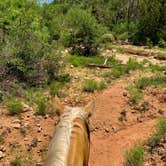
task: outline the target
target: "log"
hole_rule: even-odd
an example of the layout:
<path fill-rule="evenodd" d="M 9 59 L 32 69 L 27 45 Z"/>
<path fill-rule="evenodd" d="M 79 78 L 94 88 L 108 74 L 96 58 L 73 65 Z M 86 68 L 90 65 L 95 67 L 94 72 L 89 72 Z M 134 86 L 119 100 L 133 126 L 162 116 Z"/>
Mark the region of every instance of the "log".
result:
<path fill-rule="evenodd" d="M 106 69 L 113 68 L 113 66 L 109 66 L 96 64 L 88 64 L 85 66 L 92 68 L 97 67 L 95 68 L 99 68 Z"/>

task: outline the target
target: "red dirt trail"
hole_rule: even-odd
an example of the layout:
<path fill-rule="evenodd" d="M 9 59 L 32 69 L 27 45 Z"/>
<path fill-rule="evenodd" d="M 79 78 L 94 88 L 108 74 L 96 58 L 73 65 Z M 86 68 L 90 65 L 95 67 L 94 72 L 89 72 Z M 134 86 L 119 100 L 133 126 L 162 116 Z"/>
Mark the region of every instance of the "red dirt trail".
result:
<path fill-rule="evenodd" d="M 134 116 L 129 117 L 127 122 L 124 123 L 117 121 L 121 111 L 125 109 L 128 109 L 129 105 L 127 101 L 126 97 L 123 96 L 123 93 L 125 85 L 123 81 L 122 81 L 104 91 L 102 94 L 97 97 L 96 102 L 96 111 L 92 118 L 92 123 L 94 130 L 91 134 L 91 145 L 90 162 L 89 166 L 123 166 L 124 155 L 126 150 L 131 147 L 135 144 L 143 141 L 147 139 L 151 133 L 152 129 L 156 122 L 156 119 L 148 119 L 141 123 L 135 120 Z"/>

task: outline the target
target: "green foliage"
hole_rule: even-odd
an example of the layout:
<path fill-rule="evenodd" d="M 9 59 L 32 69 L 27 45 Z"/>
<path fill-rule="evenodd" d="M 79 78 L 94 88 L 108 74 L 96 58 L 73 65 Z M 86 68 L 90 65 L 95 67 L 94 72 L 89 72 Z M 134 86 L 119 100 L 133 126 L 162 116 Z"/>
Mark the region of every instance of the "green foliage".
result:
<path fill-rule="evenodd" d="M 137 89 L 134 85 L 131 85 L 127 87 L 127 91 L 128 90 L 130 95 L 129 98 L 130 101 L 133 105 L 138 104 L 138 100 L 139 101 L 143 98 L 143 94 L 141 90 Z"/>
<path fill-rule="evenodd" d="M 151 148 L 149 149 L 151 153 L 152 153 L 157 144 L 160 142 L 161 138 L 165 136 L 166 134 L 166 119 L 164 118 L 160 118 L 155 128 L 155 132 L 151 138 L 147 141 L 147 145 Z"/>
<path fill-rule="evenodd" d="M 34 97 L 33 100 L 35 103 L 37 107 L 36 113 L 34 114 L 38 115 L 42 115 L 42 116 L 46 115 L 47 111 L 47 106 L 48 102 L 47 104 L 48 96 L 45 95 L 45 94 L 38 92 L 32 97 Z"/>
<path fill-rule="evenodd" d="M 126 155 L 125 164 L 123 165 L 128 166 L 143 166 L 144 152 L 144 150 L 142 146 L 136 146 L 134 147 L 128 151 L 127 150 Z"/>
<path fill-rule="evenodd" d="M 91 57 L 79 56 L 73 55 L 68 57 L 67 57 L 69 62 L 74 66 L 76 67 L 83 66 L 84 66 L 91 63 L 98 64 L 103 64 L 104 63 L 104 59 L 100 57 L 94 56 L 93 58 Z"/>
<path fill-rule="evenodd" d="M 90 79 L 88 79 L 84 81 L 83 84 L 83 91 L 87 92 L 91 92 L 92 93 L 96 90 L 102 90 L 106 88 L 106 85 L 104 81 L 97 82 L 97 81 Z"/>
<path fill-rule="evenodd" d="M 102 34 L 101 39 L 102 43 L 112 42 L 116 40 L 115 39 L 113 35 L 114 34 L 108 33 L 103 35 Z"/>
<path fill-rule="evenodd" d="M 166 76 L 163 74 L 157 74 L 154 76 L 148 77 L 144 77 L 140 79 L 138 79 L 135 83 L 136 88 L 139 89 L 144 89 L 149 86 L 156 86 L 154 87 L 162 86 L 166 86 Z"/>
<path fill-rule="evenodd" d="M 12 80 L 14 78 L 21 82 L 25 82 L 27 84 L 34 86 L 39 86 L 45 84 L 56 77 L 58 73 L 60 65 L 59 63 L 60 55 L 57 51 L 56 44 L 50 41 L 48 28 L 43 24 L 43 20 L 41 16 L 41 8 L 36 1 L 16 0 L 14 1 L 10 0 L 6 0 L 0 4 L 1 8 L 0 17 L 1 17 L 0 26 L 0 31 L 2 31 L 3 43 L 0 48 L 0 70 L 3 72 L 0 72 L 1 79 L 8 79 Z"/>
<path fill-rule="evenodd" d="M 60 82 L 52 82 L 49 86 L 50 90 L 50 94 L 53 96 L 57 95 L 59 98 L 62 88 L 64 87 L 64 83 Z"/>
<path fill-rule="evenodd" d="M 22 160 L 18 157 L 16 157 L 12 162 L 11 160 L 10 165 L 13 166 L 22 166 L 23 164 Z"/>
<path fill-rule="evenodd" d="M 105 28 L 99 24 L 98 24 L 96 19 L 92 16 L 90 12 L 83 10 L 78 7 L 73 7 L 75 8 L 70 9 L 66 16 L 66 23 L 67 31 L 64 39 L 67 46 L 71 47 L 71 53 L 74 54 L 80 55 L 89 56 L 97 55 L 99 44 L 99 37 L 105 32 Z"/>
<path fill-rule="evenodd" d="M 92 92 L 93 93 L 96 89 L 97 91 L 98 86 L 96 81 L 95 80 L 91 80 L 89 79 L 90 80 L 85 80 L 83 83 L 83 91 L 88 92 Z"/>
<path fill-rule="evenodd" d="M 9 98 L 7 102 L 6 105 L 7 103 L 7 108 L 9 112 L 10 115 L 20 114 L 22 111 L 22 104 L 20 100 L 16 98 L 10 98 L 10 100 Z"/>

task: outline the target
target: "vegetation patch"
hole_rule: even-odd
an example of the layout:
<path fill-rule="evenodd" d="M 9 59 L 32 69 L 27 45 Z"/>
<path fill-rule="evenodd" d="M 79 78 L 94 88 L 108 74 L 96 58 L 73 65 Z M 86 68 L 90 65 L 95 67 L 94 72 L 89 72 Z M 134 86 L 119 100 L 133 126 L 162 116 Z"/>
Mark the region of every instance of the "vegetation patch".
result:
<path fill-rule="evenodd" d="M 89 79 L 84 81 L 82 87 L 83 85 L 83 91 L 87 92 L 91 92 L 92 93 L 96 90 L 102 90 L 106 88 L 106 85 L 104 81 L 98 82 L 94 80 Z"/>
<path fill-rule="evenodd" d="M 166 136 L 166 118 L 160 118 L 155 128 L 155 131 L 151 138 L 147 141 L 147 145 L 149 148 L 149 150 L 152 154 L 154 150 L 157 145 L 164 136 Z"/>
<path fill-rule="evenodd" d="M 138 145 L 134 147 L 126 152 L 125 163 L 124 165 L 127 166 L 143 166 L 144 154 L 144 148 L 142 146 L 138 146 Z"/>
<path fill-rule="evenodd" d="M 22 160 L 18 157 L 15 158 L 15 159 L 10 162 L 11 166 L 23 166 L 23 164 Z"/>
<path fill-rule="evenodd" d="M 9 98 L 6 104 L 7 105 L 7 109 L 8 109 L 10 115 L 16 115 L 17 113 L 17 115 L 21 113 L 22 111 L 22 104 L 20 100 L 16 98 Z"/>

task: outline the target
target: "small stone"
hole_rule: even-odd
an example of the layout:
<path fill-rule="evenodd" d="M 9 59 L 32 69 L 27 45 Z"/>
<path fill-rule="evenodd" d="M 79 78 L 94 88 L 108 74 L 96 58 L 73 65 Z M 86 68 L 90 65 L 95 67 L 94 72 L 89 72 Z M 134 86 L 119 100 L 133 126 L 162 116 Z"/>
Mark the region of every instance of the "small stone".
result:
<path fill-rule="evenodd" d="M 38 142 L 42 142 L 42 141 L 39 137 Z"/>
<path fill-rule="evenodd" d="M 28 138 L 26 137 L 25 136 L 24 141 L 28 141 Z"/>
<path fill-rule="evenodd" d="M 44 118 L 46 119 L 50 117 L 49 116 L 47 113 Z"/>
<path fill-rule="evenodd" d="M 22 120 L 17 119 L 15 120 L 13 120 L 12 123 L 19 123 L 20 125 L 21 121 Z"/>
<path fill-rule="evenodd" d="M 0 146 L 0 151 L 5 152 L 6 150 L 4 146 L 2 146 L 4 145 Z"/>
<path fill-rule="evenodd" d="M 44 137 L 47 137 L 49 135 L 45 133 L 44 132 Z"/>
<path fill-rule="evenodd" d="M 42 125 L 38 124 L 35 126 L 39 127 Z"/>
<path fill-rule="evenodd" d="M 36 163 L 36 166 L 43 166 L 43 163 Z"/>
<path fill-rule="evenodd" d="M 127 92 L 124 91 L 123 94 L 123 96 L 127 96 Z"/>
<path fill-rule="evenodd" d="M 15 129 L 20 129 L 21 125 L 19 124 L 15 124 L 11 126 Z"/>
<path fill-rule="evenodd" d="M 74 68 L 74 66 L 72 65 L 69 66 L 72 68 Z"/>
<path fill-rule="evenodd" d="M 5 156 L 3 152 L 1 150 L 0 152 L 0 159 L 4 158 Z"/>
<path fill-rule="evenodd" d="M 40 126 L 38 129 L 38 132 L 41 132 L 42 130 L 42 128 Z"/>
<path fill-rule="evenodd" d="M 104 129 L 106 133 L 109 133 L 109 128 L 106 128 Z"/>

